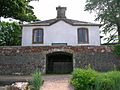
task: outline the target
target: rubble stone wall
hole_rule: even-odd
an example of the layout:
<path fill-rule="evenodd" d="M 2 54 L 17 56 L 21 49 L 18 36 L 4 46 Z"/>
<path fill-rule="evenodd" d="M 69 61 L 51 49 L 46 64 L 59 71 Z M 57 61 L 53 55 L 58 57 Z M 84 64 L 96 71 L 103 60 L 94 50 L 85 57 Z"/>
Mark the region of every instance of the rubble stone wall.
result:
<path fill-rule="evenodd" d="M 118 57 L 115 56 L 112 52 L 112 47 L 106 46 L 24 46 L 26 47 L 20 46 L 14 46 L 10 47 L 0 47 L 0 75 L 9 75 L 13 74 L 18 75 L 28 75 L 32 73 L 35 69 L 39 69 L 44 75 L 46 72 L 46 55 L 50 53 L 57 52 L 64 52 L 73 54 L 73 67 L 76 68 L 85 68 L 89 65 L 96 70 L 101 71 L 105 71 L 112 70 L 115 68 L 119 69 L 120 65 L 120 61 L 119 61 Z"/>

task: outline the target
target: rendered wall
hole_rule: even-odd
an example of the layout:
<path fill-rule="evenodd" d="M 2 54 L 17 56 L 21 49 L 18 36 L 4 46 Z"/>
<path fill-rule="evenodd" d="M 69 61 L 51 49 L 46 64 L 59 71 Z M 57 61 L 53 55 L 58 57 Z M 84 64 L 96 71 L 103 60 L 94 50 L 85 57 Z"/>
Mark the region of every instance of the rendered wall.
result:
<path fill-rule="evenodd" d="M 42 46 L 51 45 L 53 43 L 68 43 L 66 44 L 74 46 L 83 45 L 93 45 L 100 46 L 100 39 L 99 30 L 99 26 L 73 26 L 69 24 L 64 22 L 65 21 L 60 21 L 50 26 L 29 26 L 23 27 L 22 34 L 22 46 Z M 44 43 L 42 44 L 32 44 L 32 30 L 36 28 L 43 28 L 44 32 Z M 79 28 L 88 28 L 89 44 L 78 44 L 78 36 L 77 29 Z"/>

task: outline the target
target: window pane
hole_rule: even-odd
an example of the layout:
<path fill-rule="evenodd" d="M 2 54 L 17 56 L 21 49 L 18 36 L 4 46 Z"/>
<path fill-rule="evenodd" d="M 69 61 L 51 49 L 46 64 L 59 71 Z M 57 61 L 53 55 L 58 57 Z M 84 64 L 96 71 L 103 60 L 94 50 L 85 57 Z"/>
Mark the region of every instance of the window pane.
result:
<path fill-rule="evenodd" d="M 83 42 L 87 42 L 87 30 L 82 30 L 83 34 Z"/>
<path fill-rule="evenodd" d="M 78 29 L 78 43 L 87 43 L 88 41 L 88 35 L 87 37 L 88 33 L 88 30 L 85 28 L 82 28 Z"/>
<path fill-rule="evenodd" d="M 39 31 L 41 30 L 36 30 L 36 37 L 39 37 L 40 32 Z"/>
<path fill-rule="evenodd" d="M 43 35 L 41 34 L 43 34 L 42 30 L 39 30 L 39 36 L 41 39 Z"/>
<path fill-rule="evenodd" d="M 85 31 L 85 42 L 88 42 L 88 37 L 87 34 L 88 36 L 88 31 L 86 29 Z"/>
<path fill-rule="evenodd" d="M 36 37 L 38 38 L 38 42 L 42 42 L 42 36 L 38 36 L 40 37 Z"/>
<path fill-rule="evenodd" d="M 82 34 L 82 30 L 79 30 L 78 33 L 79 36 L 78 37 L 79 43 L 83 42 L 82 41 L 82 36 L 83 38 Z"/>
<path fill-rule="evenodd" d="M 43 42 L 43 30 L 37 29 L 39 30 L 34 30 L 34 42 L 38 43 L 36 42 L 41 43 Z"/>
<path fill-rule="evenodd" d="M 39 42 L 39 37 L 36 37 L 36 41 L 34 42 Z"/>

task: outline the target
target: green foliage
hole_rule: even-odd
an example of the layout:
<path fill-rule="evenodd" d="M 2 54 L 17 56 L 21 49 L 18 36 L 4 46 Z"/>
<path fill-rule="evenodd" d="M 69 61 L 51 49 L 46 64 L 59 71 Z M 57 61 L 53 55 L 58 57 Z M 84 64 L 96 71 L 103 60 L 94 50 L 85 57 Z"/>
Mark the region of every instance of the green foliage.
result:
<path fill-rule="evenodd" d="M 105 74 L 100 74 L 99 77 L 97 77 L 95 84 L 96 88 L 95 86 L 95 90 L 120 90 L 120 72 L 118 71 L 110 71 L 112 72 L 103 73 Z"/>
<path fill-rule="evenodd" d="M 105 74 L 101 74 L 96 78 L 95 85 L 95 90 L 113 90 L 113 84 L 114 84 L 111 79 L 111 78 L 108 77 L 107 74 L 103 73 Z"/>
<path fill-rule="evenodd" d="M 11 46 L 20 45 L 21 43 L 20 37 L 21 33 L 21 28 L 18 24 L 14 22 L 15 23 L 1 22 L 0 23 L 0 46 Z"/>
<path fill-rule="evenodd" d="M 102 30 L 105 35 L 109 35 L 107 34 L 111 35 L 107 38 L 106 38 L 108 41 L 109 44 L 112 40 L 114 42 L 116 38 L 117 32 L 118 32 L 119 37 L 120 35 L 120 0 L 86 0 L 86 4 L 85 9 L 87 11 L 94 12 L 92 11 L 96 12 L 97 16 L 96 20 L 98 20 L 102 22 L 103 24 L 103 30 Z M 119 41 L 120 41 L 120 40 L 118 37 Z"/>
<path fill-rule="evenodd" d="M 95 70 L 90 69 L 84 70 L 86 69 L 76 69 L 72 74 L 71 84 L 74 86 L 75 90 L 88 90 L 89 87 L 90 89 L 89 90 L 91 89 L 92 90 L 93 87 L 94 89 L 94 86 L 95 80 L 97 76 L 97 72 L 93 71 Z"/>
<path fill-rule="evenodd" d="M 37 70 L 33 73 L 32 77 L 33 75 L 32 86 L 32 90 L 40 90 L 40 88 L 42 84 L 41 72 Z"/>
<path fill-rule="evenodd" d="M 36 20 L 36 16 L 35 16 L 33 11 L 33 7 L 29 5 L 29 2 L 33 0 L 0 0 L 0 17 L 11 18 L 17 19 L 21 21 L 31 21 Z"/>
<path fill-rule="evenodd" d="M 114 51 L 113 51 L 115 55 L 120 56 L 120 45 L 119 44 L 114 46 Z"/>
<path fill-rule="evenodd" d="M 114 71 L 103 73 L 97 72 L 91 69 L 77 69 L 73 72 L 71 80 L 71 84 L 74 86 L 75 90 L 120 90 L 120 72 L 118 71 Z"/>
<path fill-rule="evenodd" d="M 120 72 L 118 71 L 111 71 L 113 72 L 108 72 L 107 74 L 109 78 L 110 78 L 113 83 L 113 89 L 111 90 L 120 90 Z"/>

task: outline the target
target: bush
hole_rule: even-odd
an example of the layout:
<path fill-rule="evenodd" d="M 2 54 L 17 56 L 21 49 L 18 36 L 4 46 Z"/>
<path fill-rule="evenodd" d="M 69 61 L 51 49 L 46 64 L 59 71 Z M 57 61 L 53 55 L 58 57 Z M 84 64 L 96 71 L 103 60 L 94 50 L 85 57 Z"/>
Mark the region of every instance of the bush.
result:
<path fill-rule="evenodd" d="M 115 55 L 120 56 L 120 45 L 119 44 L 114 46 L 114 51 L 113 51 Z"/>
<path fill-rule="evenodd" d="M 90 69 L 84 70 L 86 69 L 77 69 L 72 73 L 71 84 L 74 86 L 75 90 L 88 90 L 88 88 L 91 88 L 89 90 L 91 89 L 92 90 L 93 89 L 95 84 L 95 80 L 97 76 L 97 72 L 93 71 L 95 70 Z"/>
<path fill-rule="evenodd" d="M 105 73 L 96 72 L 95 70 L 89 69 L 77 69 L 72 73 L 71 84 L 73 85 L 75 90 L 120 90 L 120 72 L 118 71 L 113 71 Z"/>
<path fill-rule="evenodd" d="M 110 79 L 112 80 L 113 84 L 113 90 L 120 90 L 120 72 L 118 71 L 111 71 L 113 72 L 108 72 L 107 74 Z"/>
<path fill-rule="evenodd" d="M 32 90 L 40 90 L 41 85 L 42 85 L 41 72 L 40 73 L 37 69 L 33 74 L 32 77 L 33 75 L 32 86 Z"/>
<path fill-rule="evenodd" d="M 106 75 L 108 74 L 100 74 L 96 79 L 95 84 L 95 88 L 93 89 L 98 90 L 113 90 L 113 84 L 114 84 L 111 79 Z"/>

